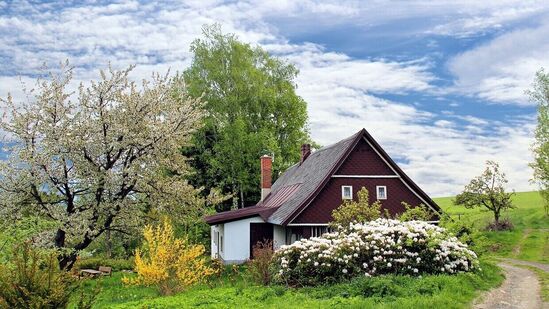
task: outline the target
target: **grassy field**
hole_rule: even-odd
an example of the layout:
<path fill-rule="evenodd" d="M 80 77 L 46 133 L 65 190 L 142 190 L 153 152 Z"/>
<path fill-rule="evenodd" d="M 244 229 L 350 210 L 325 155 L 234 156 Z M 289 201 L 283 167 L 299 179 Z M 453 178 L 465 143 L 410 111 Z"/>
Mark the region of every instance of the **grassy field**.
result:
<path fill-rule="evenodd" d="M 92 293 L 98 283 L 101 287 L 94 308 L 185 308 L 192 307 L 215 308 L 282 308 L 441 308 L 467 308 L 473 299 L 483 291 L 499 285 L 503 279 L 501 272 L 494 265 L 493 257 L 507 257 L 539 262 L 549 263 L 549 219 L 544 213 L 541 198 L 537 192 L 517 193 L 514 199 L 517 208 L 506 212 L 504 216 L 512 221 L 515 227 L 513 231 L 499 232 L 481 232 L 486 238 L 487 253 L 484 257 L 481 272 L 455 275 L 424 276 L 423 278 L 414 278 L 403 276 L 388 276 L 373 278 L 360 278 L 347 283 L 311 288 L 294 289 L 281 286 L 264 287 L 251 284 L 243 275 L 243 271 L 227 274 L 204 285 L 196 286 L 182 293 L 162 298 L 154 288 L 125 286 L 121 283 L 122 273 L 114 273 L 112 277 L 84 281 L 83 290 Z M 482 209 L 466 209 L 452 205 L 452 198 L 437 198 L 437 203 L 456 220 L 472 222 L 479 228 L 483 228 L 492 218 L 491 213 Z M 538 273 L 541 279 L 547 282 L 547 275 Z M 543 289 L 544 297 L 548 298 L 549 292 Z"/>
<path fill-rule="evenodd" d="M 488 239 L 489 252 L 493 255 L 499 257 L 505 257 L 545 263 L 549 263 L 549 217 L 544 214 L 543 201 L 538 192 L 521 192 L 514 195 L 513 202 L 516 207 L 504 213 L 502 217 L 510 219 L 514 226 L 513 231 L 493 232 L 482 232 Z M 434 200 L 449 214 L 456 220 L 460 220 L 472 222 L 480 229 L 493 219 L 492 213 L 487 210 L 481 208 L 471 209 L 453 205 L 452 198 L 439 198 Z"/>

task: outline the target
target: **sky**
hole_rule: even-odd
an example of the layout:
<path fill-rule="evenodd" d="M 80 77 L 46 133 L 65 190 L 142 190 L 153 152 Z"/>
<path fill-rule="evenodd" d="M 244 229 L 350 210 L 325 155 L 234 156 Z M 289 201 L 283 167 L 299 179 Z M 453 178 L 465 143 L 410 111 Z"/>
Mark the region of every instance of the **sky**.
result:
<path fill-rule="evenodd" d="M 242 41 L 261 46 L 273 55 L 292 63 L 300 70 L 297 80 L 297 93 L 308 103 L 309 129 L 314 140 L 323 145 L 328 145 L 366 128 L 413 180 L 434 197 L 458 194 L 471 178 L 481 173 L 486 160 L 498 161 L 509 179 L 508 188 L 518 191 L 535 190 L 530 182 L 532 171 L 527 164 L 532 161 L 531 148 L 536 121 L 536 107 L 525 92 L 533 84 L 535 72 L 544 67 L 549 69 L 549 2 L 545 1 L 349 1 L 344 0 L 332 1 L 225 1 L 195 0 L 157 3 L 142 1 L 48 1 L 44 2 L 0 1 L 0 97 L 5 98 L 9 92 L 18 100 L 24 100 L 23 87 L 32 88 L 38 75 L 42 77 L 44 64 L 51 68 L 68 59 L 75 68 L 75 84 L 99 78 L 99 70 L 111 64 L 118 69 L 137 64 L 131 75 L 136 79 L 149 78 L 153 72 L 182 71 L 191 63 L 190 43 L 201 35 L 202 26 L 219 22 L 224 32 L 235 33 Z"/>

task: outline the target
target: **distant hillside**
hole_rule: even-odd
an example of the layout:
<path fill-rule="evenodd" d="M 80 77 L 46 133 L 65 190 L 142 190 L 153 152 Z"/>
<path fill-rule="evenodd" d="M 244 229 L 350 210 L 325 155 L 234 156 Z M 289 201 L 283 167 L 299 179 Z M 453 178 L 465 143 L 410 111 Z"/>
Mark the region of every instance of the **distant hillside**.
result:
<path fill-rule="evenodd" d="M 518 209 L 542 209 L 544 203 L 542 198 L 538 191 L 530 191 L 528 192 L 517 192 L 513 198 L 513 202 Z M 454 196 L 450 197 L 442 197 L 433 199 L 443 210 L 452 215 L 455 214 L 470 214 L 474 213 L 483 212 L 480 208 L 471 210 L 465 208 L 461 206 L 455 206 L 453 203 Z"/>

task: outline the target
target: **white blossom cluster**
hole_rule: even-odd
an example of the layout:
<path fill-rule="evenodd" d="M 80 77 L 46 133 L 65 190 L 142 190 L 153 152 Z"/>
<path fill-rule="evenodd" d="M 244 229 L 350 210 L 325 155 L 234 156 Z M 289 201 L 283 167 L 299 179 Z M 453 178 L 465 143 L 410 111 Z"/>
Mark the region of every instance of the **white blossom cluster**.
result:
<path fill-rule="evenodd" d="M 308 285 L 322 283 L 331 281 L 335 282 L 355 276 L 371 276 L 390 273 L 414 275 L 444 273 L 450 274 L 460 272 L 468 271 L 478 268 L 478 260 L 476 254 L 442 228 L 422 221 L 401 222 L 397 220 L 382 219 L 362 224 L 351 224 L 349 229 L 325 234 L 321 237 L 315 237 L 298 241 L 291 245 L 283 246 L 275 253 L 275 260 L 278 278 L 283 281 Z"/>

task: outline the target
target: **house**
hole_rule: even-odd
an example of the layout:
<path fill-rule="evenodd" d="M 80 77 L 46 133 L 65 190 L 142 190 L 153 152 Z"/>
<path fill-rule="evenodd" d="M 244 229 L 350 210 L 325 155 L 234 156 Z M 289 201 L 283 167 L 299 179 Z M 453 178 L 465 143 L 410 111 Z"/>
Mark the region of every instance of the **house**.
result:
<path fill-rule="evenodd" d="M 272 240 L 275 248 L 285 244 L 290 244 L 297 240 L 321 235 L 328 230 L 328 224 L 331 220 L 332 211 L 342 204 L 342 200 L 355 198 L 358 191 L 364 186 L 369 190 L 371 202 L 377 199 L 393 215 L 404 211 L 401 201 L 414 205 L 422 204 L 433 210 L 433 221 L 437 221 L 441 212 L 439 206 L 404 173 L 364 128 L 352 136 L 334 144 L 311 153 L 310 145 L 303 145 L 301 151 L 301 160 L 286 171 L 271 186 L 272 160 L 269 156 L 261 156 L 261 200 L 254 206 L 220 213 L 206 217 L 206 221 L 211 227 L 211 253 L 213 258 L 220 258 L 226 263 L 240 263 L 252 257 L 252 246 L 264 239 Z"/>

